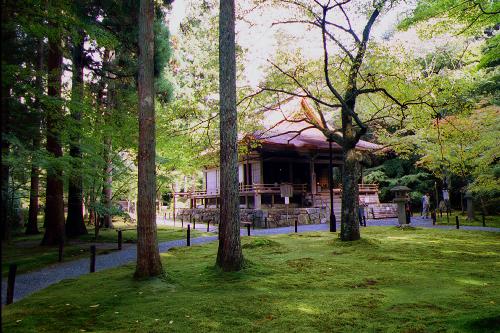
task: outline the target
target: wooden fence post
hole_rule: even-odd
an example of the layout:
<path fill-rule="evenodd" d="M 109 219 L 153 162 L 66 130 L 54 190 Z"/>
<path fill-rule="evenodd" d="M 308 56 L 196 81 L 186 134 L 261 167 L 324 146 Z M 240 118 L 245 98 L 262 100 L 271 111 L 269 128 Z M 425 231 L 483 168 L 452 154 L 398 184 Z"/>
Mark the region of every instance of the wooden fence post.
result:
<path fill-rule="evenodd" d="M 12 304 L 13 302 L 14 294 L 15 280 L 17 268 L 17 264 L 10 264 L 9 266 L 7 291 L 6 298 L 6 304 Z"/>
<path fill-rule="evenodd" d="M 96 247 L 95 245 L 91 245 L 90 248 L 90 273 L 94 273 L 95 271 L 96 252 Z"/>
<path fill-rule="evenodd" d="M 58 248 L 58 262 L 62 262 L 63 260 L 63 253 L 64 241 L 62 240 L 60 240 Z"/>
<path fill-rule="evenodd" d="M 120 228 L 118 231 L 118 250 L 122 250 L 122 239 L 123 241 L 122 235 L 122 231 Z"/>

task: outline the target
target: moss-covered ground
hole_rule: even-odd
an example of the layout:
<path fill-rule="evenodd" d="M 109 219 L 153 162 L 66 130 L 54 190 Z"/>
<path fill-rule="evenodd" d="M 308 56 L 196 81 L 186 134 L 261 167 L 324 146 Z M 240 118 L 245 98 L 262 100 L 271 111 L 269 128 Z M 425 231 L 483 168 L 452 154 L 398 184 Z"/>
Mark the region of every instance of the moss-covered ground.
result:
<path fill-rule="evenodd" d="M 447 218 L 446 213 L 443 213 L 443 216 L 437 215 L 436 221 L 438 225 L 456 225 L 456 216 L 460 217 L 459 218 L 459 224 L 465 226 L 483 226 L 482 217 L 481 212 L 476 212 L 474 220 L 467 220 L 467 214 L 460 211 L 453 211 Z M 485 218 L 485 227 L 493 227 L 500 228 L 500 215 L 486 215 Z"/>
<path fill-rule="evenodd" d="M 11 263 L 18 264 L 17 273 L 23 273 L 39 269 L 58 262 L 58 246 L 39 246 L 43 235 L 43 229 L 40 224 L 41 233 L 37 235 L 31 235 L 15 234 L 11 242 L 7 243 L 2 242 L 2 276 L 6 276 Z M 123 244 L 136 243 L 137 237 L 137 232 L 134 225 L 128 225 L 117 223 L 114 229 L 100 229 L 96 240 L 94 229 L 88 227 L 88 234 L 72 239 L 68 239 L 64 245 L 63 258 L 64 262 L 82 258 L 89 258 L 90 244 L 101 243 L 110 243 L 109 246 L 97 246 L 97 254 L 105 254 L 117 250 L 117 240 L 117 228 L 123 228 Z M 182 239 L 186 238 L 186 229 L 176 228 L 164 226 L 158 226 L 157 233 L 160 242 Z M 205 235 L 210 235 L 197 230 L 192 230 L 191 237 L 197 237 Z"/>
<path fill-rule="evenodd" d="M 392 227 L 369 227 L 363 230 L 363 239 L 355 242 L 340 242 L 336 233 L 311 233 L 242 238 L 246 269 L 236 273 L 223 273 L 214 268 L 217 242 L 201 246 L 176 248 L 162 255 L 167 277 L 138 281 L 132 279 L 134 264 L 61 282 L 3 309 L 2 317 L 4 332 L 311 332 L 495 332 L 500 326 L 500 234 L 451 230 L 411 229 L 402 230 Z"/>

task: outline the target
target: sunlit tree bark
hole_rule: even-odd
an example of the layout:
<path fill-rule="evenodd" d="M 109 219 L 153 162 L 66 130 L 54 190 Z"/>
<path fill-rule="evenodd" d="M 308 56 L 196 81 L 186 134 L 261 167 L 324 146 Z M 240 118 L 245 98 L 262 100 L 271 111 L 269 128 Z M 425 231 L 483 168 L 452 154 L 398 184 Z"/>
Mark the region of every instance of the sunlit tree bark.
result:
<path fill-rule="evenodd" d="M 220 68 L 219 72 L 220 92 L 220 195 L 221 202 L 220 213 L 219 244 L 217 258 L 217 264 L 223 271 L 236 271 L 241 269 L 243 265 L 243 257 L 240 239 L 240 225 L 239 202 L 237 138 L 236 80 L 235 30 L 235 5 L 234 0 L 220 0 L 219 31 L 219 56 Z"/>

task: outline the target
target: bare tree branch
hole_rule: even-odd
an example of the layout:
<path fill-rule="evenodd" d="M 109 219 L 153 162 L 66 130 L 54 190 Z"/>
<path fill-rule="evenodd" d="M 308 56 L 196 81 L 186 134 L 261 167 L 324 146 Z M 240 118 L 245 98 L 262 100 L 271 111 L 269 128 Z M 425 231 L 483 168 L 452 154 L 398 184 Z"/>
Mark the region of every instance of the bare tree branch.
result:
<path fill-rule="evenodd" d="M 323 65 L 325 79 L 329 89 L 337 99 L 343 107 L 347 106 L 344 100 L 340 94 L 333 86 L 330 80 L 329 73 L 329 58 L 327 46 L 326 35 L 326 28 L 325 21 L 327 12 L 327 8 L 323 8 L 323 16 L 321 24 L 323 47 L 324 67 Z"/>

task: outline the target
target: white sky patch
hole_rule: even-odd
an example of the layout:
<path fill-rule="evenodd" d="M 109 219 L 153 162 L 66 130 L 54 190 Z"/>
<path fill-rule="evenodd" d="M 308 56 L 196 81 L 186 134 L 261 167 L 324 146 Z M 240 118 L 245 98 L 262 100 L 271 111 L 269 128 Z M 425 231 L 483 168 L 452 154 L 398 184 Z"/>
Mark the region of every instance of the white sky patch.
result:
<path fill-rule="evenodd" d="M 237 43 L 247 50 L 244 61 L 245 75 L 250 86 L 255 87 L 264 79 L 265 69 L 270 66 L 268 60 L 272 59 L 278 49 L 294 52 L 299 50 L 306 59 L 317 59 L 322 57 L 323 52 L 321 34 L 320 29 L 303 24 L 283 24 L 273 25 L 273 23 L 289 19 L 294 16 L 292 10 L 281 7 L 266 8 L 251 11 L 244 16 L 245 20 L 237 20 L 236 25 Z M 397 23 L 414 5 L 411 0 L 410 3 L 404 3 L 381 14 L 372 30 L 372 40 L 382 41 L 384 37 L 394 31 Z M 172 34 L 177 34 L 181 23 L 187 15 L 187 7 L 192 2 L 184 0 L 176 0 L 173 4 L 169 19 L 169 27 Z M 362 30 L 368 19 L 366 14 L 360 13 L 358 8 L 354 7 L 360 2 L 354 2 L 351 8 L 345 7 L 352 25 L 358 36 L 362 35 Z M 414 29 L 403 33 L 397 32 L 398 40 L 408 41 L 414 46 L 421 44 Z M 329 20 L 347 26 L 347 23 L 340 11 L 335 10 Z M 248 10 L 254 6 L 252 1 L 238 2 L 238 6 L 244 10 Z M 331 53 L 335 52 L 332 48 Z"/>
<path fill-rule="evenodd" d="M 169 14 L 168 16 L 169 24 L 169 28 L 170 32 L 174 35 L 178 33 L 180 26 L 181 22 L 183 21 L 186 16 L 186 2 L 183 0 L 175 0 L 172 5 L 172 9 Z"/>

